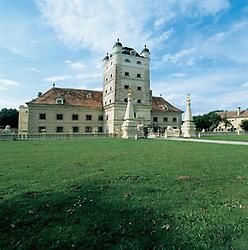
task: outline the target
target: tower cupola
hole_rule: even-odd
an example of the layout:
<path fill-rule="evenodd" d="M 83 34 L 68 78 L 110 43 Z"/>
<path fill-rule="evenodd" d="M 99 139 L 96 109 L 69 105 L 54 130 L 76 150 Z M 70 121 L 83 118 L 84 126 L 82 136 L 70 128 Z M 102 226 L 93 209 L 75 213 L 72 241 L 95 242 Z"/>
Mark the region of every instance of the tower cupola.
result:
<path fill-rule="evenodd" d="M 149 49 L 145 46 L 147 45 L 145 45 L 141 53 L 141 56 L 145 57 L 149 57 L 150 55 Z"/>
<path fill-rule="evenodd" d="M 107 54 L 103 59 L 104 64 L 105 63 L 109 60 L 109 56 L 107 52 Z"/>
<path fill-rule="evenodd" d="M 119 38 L 118 38 L 116 43 L 114 44 L 113 49 L 113 53 L 117 53 L 120 52 L 118 53 L 122 52 L 122 45 L 119 40 Z"/>

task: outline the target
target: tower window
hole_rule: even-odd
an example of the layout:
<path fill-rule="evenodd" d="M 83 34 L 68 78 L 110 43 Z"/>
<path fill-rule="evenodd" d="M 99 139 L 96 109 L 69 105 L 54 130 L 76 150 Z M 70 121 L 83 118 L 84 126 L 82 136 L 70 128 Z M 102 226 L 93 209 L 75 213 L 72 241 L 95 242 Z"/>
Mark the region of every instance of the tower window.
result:
<path fill-rule="evenodd" d="M 173 122 L 177 122 L 177 118 L 175 116 L 173 119 Z"/>
<path fill-rule="evenodd" d="M 112 74 L 111 73 L 110 78 L 112 78 Z"/>
<path fill-rule="evenodd" d="M 142 88 L 141 87 L 137 87 L 137 90 L 141 90 Z"/>
<path fill-rule="evenodd" d="M 73 133 L 78 133 L 79 131 L 79 127 L 73 127 Z"/>
<path fill-rule="evenodd" d="M 78 120 L 78 115 L 77 114 L 73 114 L 72 116 L 72 120 Z"/>
<path fill-rule="evenodd" d="M 163 122 L 168 122 L 168 118 L 166 117 L 165 116 L 163 120 L 165 121 Z"/>
<path fill-rule="evenodd" d="M 109 103 L 111 103 L 111 99 L 110 98 Z"/>
<path fill-rule="evenodd" d="M 57 114 L 57 120 L 63 120 L 63 114 Z"/>
<path fill-rule="evenodd" d="M 92 120 L 92 115 L 86 115 L 86 120 L 88 121 Z"/>
<path fill-rule="evenodd" d="M 128 102 L 128 98 L 124 98 L 124 102 Z"/>
<path fill-rule="evenodd" d="M 125 76 L 130 76 L 129 72 L 125 72 Z"/>
<path fill-rule="evenodd" d="M 103 127 L 98 127 L 98 133 L 103 133 Z"/>
<path fill-rule="evenodd" d="M 141 61 L 138 61 L 135 63 L 141 65 L 142 64 Z"/>
<path fill-rule="evenodd" d="M 46 127 L 44 126 L 40 126 L 38 129 L 39 133 L 45 133 L 46 131 Z"/>
<path fill-rule="evenodd" d="M 124 85 L 124 89 L 129 89 L 129 85 Z"/>
<path fill-rule="evenodd" d="M 39 119 L 42 120 L 46 120 L 46 114 L 44 112 L 43 114 L 39 114 Z"/>
<path fill-rule="evenodd" d="M 108 78 L 105 79 L 107 83 L 108 79 Z"/>
<path fill-rule="evenodd" d="M 63 127 L 57 127 L 56 130 L 57 133 L 63 133 Z"/>
<path fill-rule="evenodd" d="M 141 99 L 139 99 L 138 98 L 137 103 L 141 103 Z"/>
<path fill-rule="evenodd" d="M 138 73 L 137 76 L 139 78 L 141 78 L 141 74 Z"/>
<path fill-rule="evenodd" d="M 107 102 L 105 100 L 105 105 L 107 105 Z"/>
<path fill-rule="evenodd" d="M 126 57 L 125 62 L 130 63 L 130 59 L 127 59 Z"/>
<path fill-rule="evenodd" d="M 108 115 L 106 115 L 106 120 L 108 120 Z"/>
<path fill-rule="evenodd" d="M 106 95 L 107 94 L 107 90 L 105 90 Z"/>
<path fill-rule="evenodd" d="M 112 91 L 112 87 L 110 87 L 110 91 Z"/>
<path fill-rule="evenodd" d="M 153 122 L 158 122 L 158 117 L 153 117 Z"/>
<path fill-rule="evenodd" d="M 91 133 L 92 131 L 92 127 L 85 127 L 85 132 L 87 133 Z"/>
<path fill-rule="evenodd" d="M 99 115 L 98 118 L 99 121 L 103 121 L 103 115 Z"/>

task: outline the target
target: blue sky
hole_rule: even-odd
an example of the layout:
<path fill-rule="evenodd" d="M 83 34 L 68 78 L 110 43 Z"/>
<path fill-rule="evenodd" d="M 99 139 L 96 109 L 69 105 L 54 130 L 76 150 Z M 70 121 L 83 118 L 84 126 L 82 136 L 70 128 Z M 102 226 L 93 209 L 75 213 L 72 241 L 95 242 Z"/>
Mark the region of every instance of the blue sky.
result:
<path fill-rule="evenodd" d="M 162 94 L 165 99 L 181 109 L 185 109 L 185 101 L 187 93 L 191 94 L 193 114 L 203 113 L 218 109 L 233 110 L 240 106 L 248 109 L 248 0 L 123 0 L 0 0 L 0 107 L 16 108 L 20 105 L 36 97 L 38 92 L 44 92 L 51 88 L 54 81 L 58 87 L 75 88 L 102 89 L 102 59 L 106 53 L 111 51 L 113 45 L 117 38 L 126 46 L 133 47 L 139 52 L 146 43 L 151 52 L 151 85 L 154 95 Z"/>

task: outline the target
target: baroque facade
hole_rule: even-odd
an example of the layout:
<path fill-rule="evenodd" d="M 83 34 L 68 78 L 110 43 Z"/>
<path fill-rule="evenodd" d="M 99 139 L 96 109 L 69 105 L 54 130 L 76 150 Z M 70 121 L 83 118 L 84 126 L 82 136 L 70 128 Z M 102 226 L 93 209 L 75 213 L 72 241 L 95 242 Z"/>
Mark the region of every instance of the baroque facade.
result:
<path fill-rule="evenodd" d="M 39 93 L 37 98 L 20 106 L 19 121 L 19 134 L 42 133 L 104 133 L 115 134 L 119 133 L 123 120 L 128 100 L 128 93 L 132 93 L 132 99 L 134 110 L 134 114 L 137 124 L 143 124 L 144 128 L 150 127 L 155 130 L 159 129 L 164 130 L 169 126 L 180 129 L 182 121 L 182 111 L 169 103 L 161 97 L 154 97 L 150 88 L 150 53 L 146 45 L 140 54 L 132 48 L 125 47 L 118 41 L 114 45 L 111 53 L 107 54 L 103 60 L 103 91 L 61 88 L 53 87 L 43 94 Z"/>
<path fill-rule="evenodd" d="M 228 122 L 226 125 L 224 122 L 221 122 L 215 130 L 216 132 L 220 131 L 221 132 L 226 132 L 231 131 L 242 130 L 240 126 L 243 120 L 248 120 L 248 110 L 241 110 L 241 109 L 239 106 L 236 111 L 228 111 L 216 112 L 221 116 L 222 120 L 224 118 L 226 118 Z"/>

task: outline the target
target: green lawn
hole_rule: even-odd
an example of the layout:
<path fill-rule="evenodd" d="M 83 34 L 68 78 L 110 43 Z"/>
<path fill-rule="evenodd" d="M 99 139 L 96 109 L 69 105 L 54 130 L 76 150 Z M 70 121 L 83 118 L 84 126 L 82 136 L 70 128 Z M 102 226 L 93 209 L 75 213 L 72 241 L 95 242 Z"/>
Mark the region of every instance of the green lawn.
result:
<path fill-rule="evenodd" d="M 210 136 L 206 136 L 202 135 L 199 139 L 204 139 L 215 140 L 219 140 L 236 141 L 241 141 L 248 142 L 248 134 L 240 135 L 230 135 L 226 134 L 228 135 L 222 135 Z"/>
<path fill-rule="evenodd" d="M 158 140 L 82 139 L 84 140 L 44 141 L 1 141 L 0 146 L 0 249 L 248 249 L 248 146 L 206 144 Z"/>

